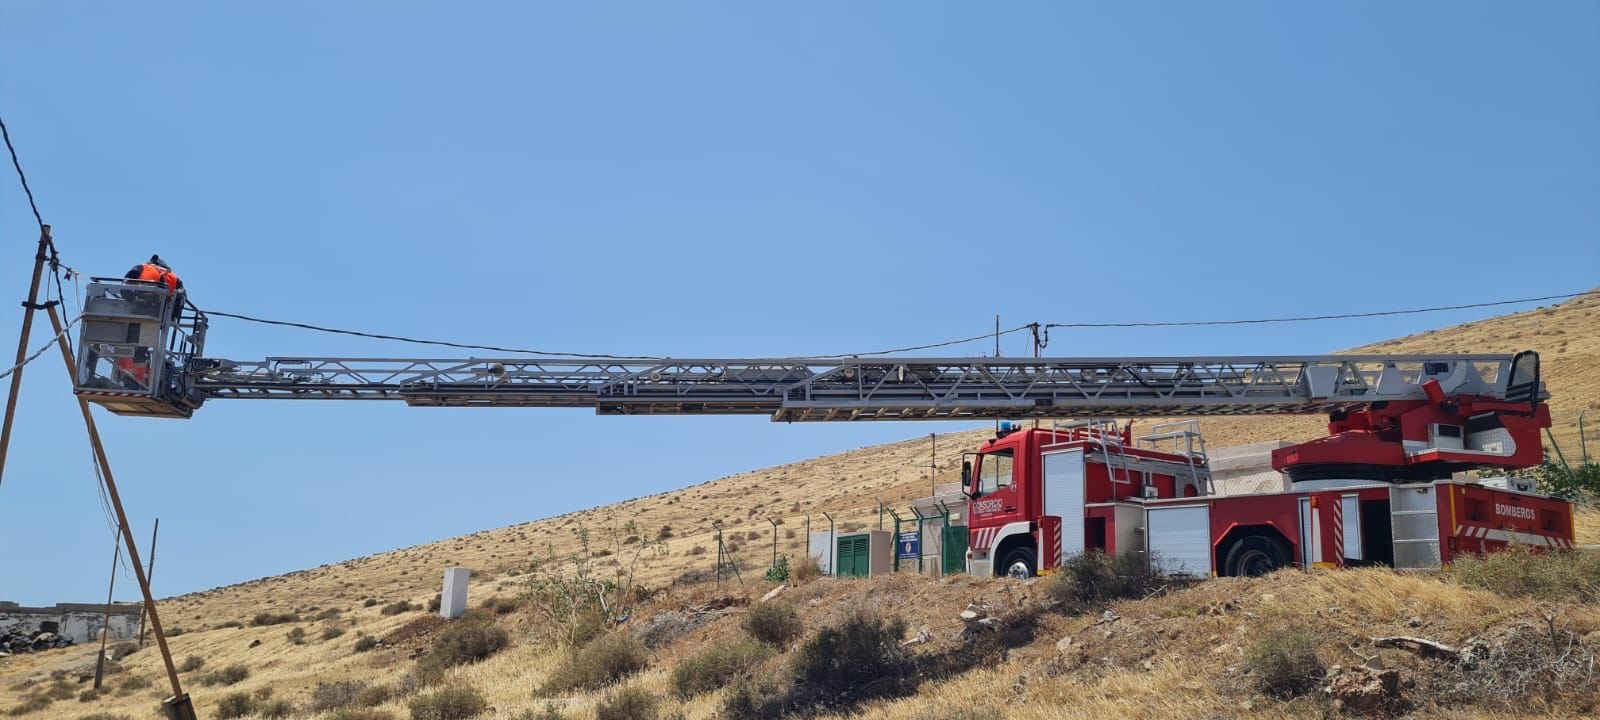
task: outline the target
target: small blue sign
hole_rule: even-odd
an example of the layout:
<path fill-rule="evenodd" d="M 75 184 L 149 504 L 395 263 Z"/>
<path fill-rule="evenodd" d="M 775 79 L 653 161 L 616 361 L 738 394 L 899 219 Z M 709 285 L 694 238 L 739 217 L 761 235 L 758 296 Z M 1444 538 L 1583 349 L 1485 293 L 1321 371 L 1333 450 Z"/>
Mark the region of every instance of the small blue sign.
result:
<path fill-rule="evenodd" d="M 898 557 L 902 559 L 917 559 L 920 555 L 920 533 L 914 532 L 903 532 L 899 534 L 897 546 L 898 550 Z"/>

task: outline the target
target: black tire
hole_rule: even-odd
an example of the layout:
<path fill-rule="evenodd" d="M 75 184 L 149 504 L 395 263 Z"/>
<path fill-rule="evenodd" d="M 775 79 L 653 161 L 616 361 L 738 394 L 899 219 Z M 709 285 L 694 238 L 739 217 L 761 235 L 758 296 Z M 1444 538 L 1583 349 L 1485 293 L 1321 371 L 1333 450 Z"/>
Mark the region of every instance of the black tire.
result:
<path fill-rule="evenodd" d="M 1008 552 L 998 569 L 998 574 L 1003 577 L 1012 577 L 1018 579 L 1026 579 L 1036 576 L 1038 568 L 1034 552 L 1031 548 L 1023 547 L 1017 547 Z"/>
<path fill-rule="evenodd" d="M 1241 577 L 1252 577 L 1266 574 L 1290 564 L 1290 548 L 1279 539 L 1258 535 L 1241 537 L 1233 543 L 1226 554 L 1222 568 L 1224 576 Z"/>

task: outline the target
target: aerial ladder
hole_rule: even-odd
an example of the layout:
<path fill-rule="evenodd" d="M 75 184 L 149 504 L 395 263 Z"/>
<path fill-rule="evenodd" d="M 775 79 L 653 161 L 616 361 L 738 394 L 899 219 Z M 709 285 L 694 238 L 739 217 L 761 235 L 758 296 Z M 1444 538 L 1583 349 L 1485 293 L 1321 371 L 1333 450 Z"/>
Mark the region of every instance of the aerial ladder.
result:
<path fill-rule="evenodd" d="M 1388 480 L 1421 479 L 1466 466 L 1530 467 L 1543 460 L 1538 432 L 1550 424 L 1536 353 L 1490 354 L 1099 358 L 645 358 L 395 358 L 277 357 L 239 362 L 206 355 L 207 316 L 181 292 L 121 278 L 95 278 L 88 284 L 78 341 L 75 393 L 119 415 L 187 419 L 208 400 L 388 400 L 423 407 L 522 407 L 591 408 L 600 415 L 764 415 L 779 422 L 1316 415 L 1330 416 L 1330 437 L 1280 451 L 1280 468 L 1297 480 L 1353 471 Z"/>

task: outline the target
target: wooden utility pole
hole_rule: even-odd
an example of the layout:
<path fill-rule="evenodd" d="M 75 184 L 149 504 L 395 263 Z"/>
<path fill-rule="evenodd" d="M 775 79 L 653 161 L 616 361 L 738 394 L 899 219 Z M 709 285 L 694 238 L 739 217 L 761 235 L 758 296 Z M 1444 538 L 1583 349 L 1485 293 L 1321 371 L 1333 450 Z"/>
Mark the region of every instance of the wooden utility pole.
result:
<path fill-rule="evenodd" d="M 155 520 L 150 544 L 148 564 L 146 571 L 148 577 L 153 583 L 153 572 L 156 555 L 156 543 L 159 530 L 159 516 Z M 139 648 L 143 647 L 145 640 L 145 625 L 148 608 L 141 606 L 140 624 L 138 634 Z"/>
<path fill-rule="evenodd" d="M 42 225 L 34 262 L 28 299 L 22 304 L 25 309 L 15 359 L 15 366 L 10 379 L 10 390 L 5 408 L 3 421 L 0 425 L 0 477 L 3 477 L 24 367 L 27 357 L 28 345 L 35 310 L 43 308 L 37 302 L 45 265 L 51 245 L 51 230 L 49 225 Z"/>
<path fill-rule="evenodd" d="M 103 623 L 101 630 L 101 642 L 100 651 L 97 657 L 93 687 L 97 691 L 101 689 L 104 672 L 104 665 L 107 646 L 109 639 L 114 589 L 118 566 L 120 562 L 121 540 L 118 536 L 114 541 L 114 555 L 112 563 Z"/>
<path fill-rule="evenodd" d="M 151 626 L 154 632 L 173 694 L 162 703 L 170 720 L 192 720 L 196 717 L 190 699 L 182 690 L 181 683 L 159 616 L 146 572 L 137 552 L 136 542 L 117 488 L 112 471 L 88 402 L 80 396 L 76 398 L 97 463 L 137 579 Z M 55 307 L 46 307 L 70 381 L 76 377 L 75 363 L 70 344 L 64 333 L 60 316 Z"/>

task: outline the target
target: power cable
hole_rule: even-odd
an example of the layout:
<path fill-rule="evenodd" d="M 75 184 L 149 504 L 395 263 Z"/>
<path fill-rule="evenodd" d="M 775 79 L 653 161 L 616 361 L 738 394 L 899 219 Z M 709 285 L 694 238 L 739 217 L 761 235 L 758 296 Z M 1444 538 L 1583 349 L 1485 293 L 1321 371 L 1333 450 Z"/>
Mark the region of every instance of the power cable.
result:
<path fill-rule="evenodd" d="M 1600 289 L 1581 292 L 1538 297 L 1465 304 L 1383 311 L 1291 317 L 1201 321 L 1115 322 L 1093 322 L 1047 323 L 1044 328 L 1131 328 L 1154 327 L 1189 327 L 1285 323 L 1392 316 L 1489 307 L 1564 299 L 1600 294 Z"/>
<path fill-rule="evenodd" d="M 435 340 L 328 327 L 307 323 L 269 319 L 214 310 L 203 310 L 207 316 L 228 318 L 261 324 L 298 328 L 319 332 L 425 345 L 564 358 L 621 360 L 665 360 L 670 358 L 659 356 L 632 356 L 591 353 L 574 353 Z M 981 335 L 927 344 L 873 351 L 869 352 L 797 356 L 793 359 L 831 359 L 888 354 L 945 347 L 994 338 L 997 334 L 992 331 Z M 1024 325 L 1001 331 L 998 335 L 1007 335 L 1028 329 L 1032 325 Z"/>
<path fill-rule="evenodd" d="M 35 360 L 56 344 L 60 338 L 66 335 L 81 318 L 74 318 L 63 326 L 62 331 L 54 336 L 44 345 L 25 358 L 22 362 L 11 367 L 0 373 L 0 379 L 4 379 L 23 367 Z"/>
<path fill-rule="evenodd" d="M 42 231 L 45 225 L 28 182 L 13 145 L 7 128 L 2 118 L 0 121 L 0 134 L 3 138 L 12 162 L 37 223 Z"/>

